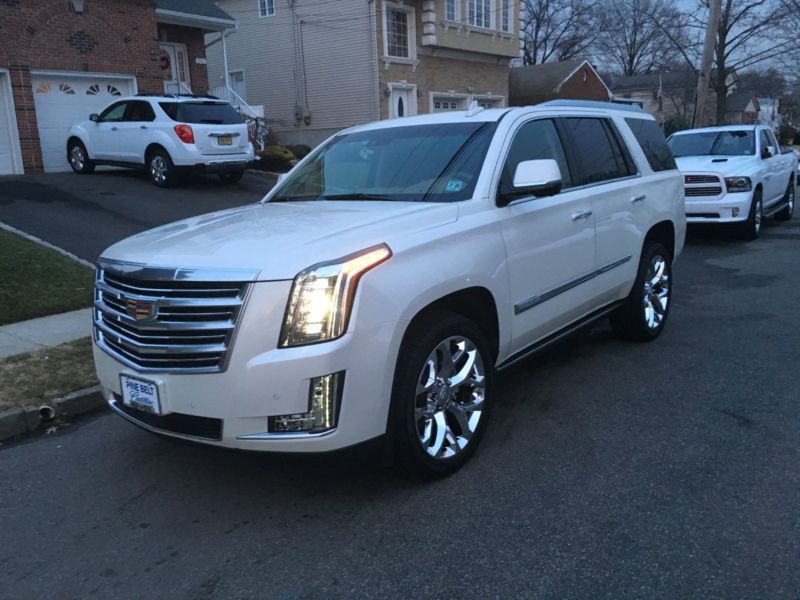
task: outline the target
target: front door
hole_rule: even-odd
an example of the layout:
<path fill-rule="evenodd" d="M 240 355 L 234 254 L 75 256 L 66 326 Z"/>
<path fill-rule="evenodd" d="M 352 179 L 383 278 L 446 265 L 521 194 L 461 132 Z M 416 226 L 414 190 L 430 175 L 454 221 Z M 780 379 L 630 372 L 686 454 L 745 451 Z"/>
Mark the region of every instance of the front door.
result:
<path fill-rule="evenodd" d="M 595 221 L 592 213 L 591 190 L 575 187 L 574 180 L 555 121 L 547 118 L 523 123 L 514 135 L 501 175 L 501 188 L 511 184 L 517 164 L 524 160 L 556 159 L 562 174 L 563 190 L 554 196 L 522 198 L 499 210 L 501 230 L 506 248 L 512 306 L 512 354 L 578 319 L 592 309 L 592 288 L 583 282 L 595 271 Z"/>
<path fill-rule="evenodd" d="M 240 99 L 246 102 L 246 88 L 244 70 L 229 71 L 229 82 L 231 88 Z"/>
<path fill-rule="evenodd" d="M 93 158 L 112 160 L 120 160 L 120 143 L 119 128 L 124 119 L 128 101 L 123 101 L 112 104 L 99 115 L 99 120 L 94 125 L 89 127 L 91 138 L 89 152 Z"/>
<path fill-rule="evenodd" d="M 416 97 L 416 86 L 401 84 L 390 84 L 389 109 L 389 118 L 397 118 L 409 116 L 413 116 L 417 114 Z"/>
<path fill-rule="evenodd" d="M 165 93 L 174 94 L 192 94 L 189 72 L 187 47 L 183 44 L 173 43 L 160 43 L 161 52 L 159 66 L 164 82 L 164 89 Z"/>

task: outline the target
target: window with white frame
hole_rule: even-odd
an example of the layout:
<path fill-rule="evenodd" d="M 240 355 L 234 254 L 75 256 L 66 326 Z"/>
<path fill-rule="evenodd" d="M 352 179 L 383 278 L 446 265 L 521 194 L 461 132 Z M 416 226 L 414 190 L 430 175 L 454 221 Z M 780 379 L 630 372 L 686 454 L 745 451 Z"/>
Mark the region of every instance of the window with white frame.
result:
<path fill-rule="evenodd" d="M 446 21 L 454 22 L 458 22 L 460 19 L 460 8 L 461 0 L 445 0 L 445 15 Z"/>
<path fill-rule="evenodd" d="M 492 0 L 469 0 L 469 16 L 468 20 L 469 24 L 476 27 L 491 28 L 492 22 Z"/>
<path fill-rule="evenodd" d="M 259 10 L 259 17 L 273 16 L 275 13 L 275 0 L 258 0 Z"/>
<path fill-rule="evenodd" d="M 502 31 L 507 33 L 512 32 L 512 8 L 513 0 L 500 0 L 501 4 L 500 10 L 501 30 Z"/>
<path fill-rule="evenodd" d="M 460 110 L 467 110 L 468 101 L 468 96 L 464 95 L 448 93 L 431 93 L 431 112 L 440 112 Z"/>
<path fill-rule="evenodd" d="M 384 23 L 384 52 L 386 57 L 412 60 L 416 59 L 416 36 L 415 13 L 414 9 L 403 5 L 391 4 L 387 2 L 383 13 Z"/>
<path fill-rule="evenodd" d="M 477 96 L 472 96 L 472 100 L 476 101 L 481 108 L 488 109 L 502 107 L 503 105 L 504 98 L 500 96 L 479 96 L 475 95 Z"/>

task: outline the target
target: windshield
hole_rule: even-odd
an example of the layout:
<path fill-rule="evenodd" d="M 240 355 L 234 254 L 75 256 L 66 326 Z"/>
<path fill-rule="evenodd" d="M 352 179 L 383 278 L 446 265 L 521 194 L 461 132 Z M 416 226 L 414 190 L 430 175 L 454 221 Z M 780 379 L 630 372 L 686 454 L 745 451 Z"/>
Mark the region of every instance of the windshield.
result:
<path fill-rule="evenodd" d="M 385 128 L 338 135 L 311 157 L 309 162 L 293 172 L 270 201 L 358 200 L 413 201 L 450 202 L 468 199 L 472 196 L 496 123 L 477 122 L 473 123 L 446 123 Z"/>
<path fill-rule="evenodd" d="M 713 131 L 673 135 L 669 141 L 669 145 L 675 157 L 707 155 L 755 155 L 754 131 L 741 130 L 739 131 Z"/>
<path fill-rule="evenodd" d="M 199 101 L 197 102 L 165 102 L 159 103 L 164 112 L 173 120 L 193 124 L 239 124 L 244 122 L 242 117 L 230 104 L 223 102 Z"/>

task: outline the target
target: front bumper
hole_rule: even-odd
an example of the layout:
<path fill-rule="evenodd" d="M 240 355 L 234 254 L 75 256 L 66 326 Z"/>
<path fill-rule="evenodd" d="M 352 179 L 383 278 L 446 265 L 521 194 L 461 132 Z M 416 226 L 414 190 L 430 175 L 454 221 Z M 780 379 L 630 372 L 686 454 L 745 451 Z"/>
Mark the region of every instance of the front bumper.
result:
<path fill-rule="evenodd" d="M 707 199 L 695 197 L 688 197 L 685 200 L 687 223 L 732 223 L 744 221 L 748 218 L 752 199 L 752 192 L 728 192 L 718 198 Z"/>
<path fill-rule="evenodd" d="M 336 341 L 295 348 L 277 349 L 280 322 L 291 282 L 254 283 L 225 371 L 215 373 L 150 373 L 127 367 L 95 344 L 94 357 L 104 397 L 114 411 L 138 425 L 157 433 L 229 448 L 284 452 L 328 452 L 357 444 L 385 433 L 398 340 L 399 322 L 389 322 L 368 330 L 353 330 Z M 307 412 L 309 408 L 309 390 L 311 378 L 344 371 L 344 384 L 341 395 L 338 422 L 334 430 L 320 434 L 269 432 L 268 419 L 273 416 Z M 154 382 L 158 390 L 163 416 L 157 417 L 121 405 L 121 373 Z"/>

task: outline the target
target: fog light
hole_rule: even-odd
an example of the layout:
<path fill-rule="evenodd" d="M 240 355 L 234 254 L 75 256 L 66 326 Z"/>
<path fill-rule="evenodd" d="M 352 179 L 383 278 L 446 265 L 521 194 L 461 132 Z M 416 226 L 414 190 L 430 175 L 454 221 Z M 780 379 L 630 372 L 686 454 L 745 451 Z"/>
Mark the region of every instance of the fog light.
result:
<path fill-rule="evenodd" d="M 305 413 L 299 413 L 269 417 L 269 432 L 274 433 L 322 433 L 334 429 L 337 425 L 341 392 L 343 388 L 344 378 L 344 371 L 311 379 L 309 390 L 309 411 Z"/>
<path fill-rule="evenodd" d="M 732 217 L 737 217 L 739 214 L 739 208 L 737 207 L 735 207 L 731 209 Z"/>

